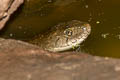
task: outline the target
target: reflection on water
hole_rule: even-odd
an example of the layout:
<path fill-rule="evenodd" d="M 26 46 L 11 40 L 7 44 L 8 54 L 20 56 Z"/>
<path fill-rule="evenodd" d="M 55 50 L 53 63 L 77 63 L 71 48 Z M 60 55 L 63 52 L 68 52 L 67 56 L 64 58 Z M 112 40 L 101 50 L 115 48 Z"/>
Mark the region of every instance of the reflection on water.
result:
<path fill-rule="evenodd" d="M 13 38 L 23 40 L 27 40 L 38 34 L 42 33 L 46 31 L 51 27 L 59 23 L 60 22 L 67 21 L 75 19 L 83 21 L 88 22 L 91 24 L 92 28 L 92 32 L 91 34 L 86 41 L 82 44 L 81 45 L 81 51 L 87 52 L 92 54 L 94 55 L 107 56 L 114 57 L 118 57 L 120 58 L 120 34 L 120 9 L 119 11 L 120 5 L 120 1 L 118 0 L 28 0 L 28 2 L 26 1 L 24 5 L 13 15 L 11 19 L 8 23 L 6 27 L 1 31 L 1 36 L 7 38 Z"/>

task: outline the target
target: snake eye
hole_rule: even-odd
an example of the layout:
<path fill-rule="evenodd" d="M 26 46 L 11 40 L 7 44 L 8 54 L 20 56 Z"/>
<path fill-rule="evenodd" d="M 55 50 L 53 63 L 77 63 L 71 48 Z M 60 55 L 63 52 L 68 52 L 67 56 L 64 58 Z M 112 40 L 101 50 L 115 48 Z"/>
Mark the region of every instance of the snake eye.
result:
<path fill-rule="evenodd" d="M 65 35 L 70 36 L 72 35 L 72 30 L 68 29 L 64 31 Z"/>
<path fill-rule="evenodd" d="M 81 27 L 82 30 L 86 30 L 86 27 L 84 26 Z"/>

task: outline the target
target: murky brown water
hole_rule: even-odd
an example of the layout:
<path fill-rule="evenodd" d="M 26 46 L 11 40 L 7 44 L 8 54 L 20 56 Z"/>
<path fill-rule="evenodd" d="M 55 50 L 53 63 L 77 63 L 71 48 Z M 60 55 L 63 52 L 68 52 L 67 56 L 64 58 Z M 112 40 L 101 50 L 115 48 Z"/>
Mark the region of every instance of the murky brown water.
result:
<path fill-rule="evenodd" d="M 120 9 L 119 11 L 120 5 L 120 0 L 29 0 L 29 2 L 26 1 L 24 5 L 13 15 L 11 19 L 6 26 L 1 32 L 1 37 L 9 38 L 13 38 L 23 40 L 27 40 L 33 37 L 38 34 L 42 33 L 48 30 L 48 28 L 49 28 L 59 23 L 60 22 L 69 21 L 75 19 L 82 21 L 88 22 L 91 24 L 92 28 L 92 32 L 91 34 L 86 41 L 82 44 L 81 45 L 81 51 L 87 52 L 94 55 L 105 56 L 115 57 L 119 57 L 120 59 Z"/>

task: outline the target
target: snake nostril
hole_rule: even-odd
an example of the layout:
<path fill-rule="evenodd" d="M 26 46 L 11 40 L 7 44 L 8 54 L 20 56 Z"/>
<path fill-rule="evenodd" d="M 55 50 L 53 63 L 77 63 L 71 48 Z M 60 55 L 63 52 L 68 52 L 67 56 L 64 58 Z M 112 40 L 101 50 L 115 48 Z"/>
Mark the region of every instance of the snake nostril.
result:
<path fill-rule="evenodd" d="M 78 42 L 76 41 L 78 40 L 74 39 L 70 41 L 72 41 L 72 43 Z"/>

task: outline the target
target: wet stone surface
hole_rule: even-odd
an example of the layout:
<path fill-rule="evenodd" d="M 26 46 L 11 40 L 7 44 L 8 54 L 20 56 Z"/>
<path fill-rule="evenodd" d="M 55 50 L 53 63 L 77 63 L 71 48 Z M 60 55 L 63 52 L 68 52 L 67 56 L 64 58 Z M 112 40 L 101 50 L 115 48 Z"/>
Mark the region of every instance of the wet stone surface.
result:
<path fill-rule="evenodd" d="M 22 4 L 24 0 L 1 0 L 0 5 L 0 29 L 2 29 L 3 28 L 5 24 L 8 20 L 11 14 L 15 11 L 16 11 L 17 8 Z"/>
<path fill-rule="evenodd" d="M 39 47 L 33 45 L 20 41 L 9 39 L 2 39 L 1 37 L 0 42 L 0 66 L 0 80 L 119 80 L 120 78 L 120 60 L 118 59 L 106 58 L 94 56 L 91 56 L 85 53 L 68 52 L 60 53 L 53 53 L 41 50 Z"/>

